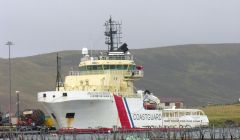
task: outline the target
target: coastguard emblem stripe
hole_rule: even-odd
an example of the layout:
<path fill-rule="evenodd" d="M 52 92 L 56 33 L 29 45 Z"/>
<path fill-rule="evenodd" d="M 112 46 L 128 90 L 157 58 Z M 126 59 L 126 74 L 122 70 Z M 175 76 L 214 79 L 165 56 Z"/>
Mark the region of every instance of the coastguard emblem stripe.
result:
<path fill-rule="evenodd" d="M 131 127 L 128 117 L 127 112 L 124 105 L 122 97 L 115 95 L 114 96 L 114 97 L 116 104 L 118 112 L 118 116 L 119 116 L 122 127 L 123 128 L 131 128 Z"/>
<path fill-rule="evenodd" d="M 129 108 L 126 98 L 124 96 L 124 101 L 127 109 L 130 120 L 131 120 L 132 128 L 134 128 L 134 124 L 133 121 Z"/>

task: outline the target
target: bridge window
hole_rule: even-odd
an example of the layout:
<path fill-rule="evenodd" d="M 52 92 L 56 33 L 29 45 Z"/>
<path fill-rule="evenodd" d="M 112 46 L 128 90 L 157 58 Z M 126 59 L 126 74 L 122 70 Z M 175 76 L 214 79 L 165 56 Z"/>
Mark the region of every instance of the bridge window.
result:
<path fill-rule="evenodd" d="M 103 69 L 102 65 L 90 65 L 86 67 L 80 67 L 81 72 L 82 71 L 84 71 L 89 70 L 87 71 L 96 70 L 103 70 Z"/>
<path fill-rule="evenodd" d="M 135 70 L 135 65 L 129 65 L 128 70 Z"/>
<path fill-rule="evenodd" d="M 95 65 L 93 65 L 92 68 L 92 70 L 97 70 L 97 66 Z"/>
<path fill-rule="evenodd" d="M 97 65 L 97 70 L 103 70 L 103 66 L 101 65 Z"/>
<path fill-rule="evenodd" d="M 110 69 L 115 69 L 115 65 L 110 65 Z"/>
<path fill-rule="evenodd" d="M 80 69 L 80 71 L 86 71 L 87 69 L 87 67 L 85 66 L 81 66 Z"/>
<path fill-rule="evenodd" d="M 127 66 L 129 65 L 89 65 L 85 67 L 85 66 L 80 67 L 80 71 L 84 71 L 89 70 L 87 71 L 96 70 L 104 70 L 102 69 L 106 70 L 110 70 L 108 69 L 115 70 L 128 70 L 126 69 L 130 70 L 134 70 L 135 69 L 135 65 Z"/>
<path fill-rule="evenodd" d="M 104 65 L 104 70 L 107 70 L 111 67 L 109 65 Z"/>
<path fill-rule="evenodd" d="M 117 68 L 118 70 L 122 70 L 123 69 L 123 65 L 117 65 Z"/>
<path fill-rule="evenodd" d="M 92 70 L 92 66 L 87 66 L 87 70 Z"/>

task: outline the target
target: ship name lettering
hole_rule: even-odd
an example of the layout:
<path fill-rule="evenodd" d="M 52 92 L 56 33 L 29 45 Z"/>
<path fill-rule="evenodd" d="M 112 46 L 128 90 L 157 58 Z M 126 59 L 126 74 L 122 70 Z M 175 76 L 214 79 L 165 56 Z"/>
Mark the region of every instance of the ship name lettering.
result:
<path fill-rule="evenodd" d="M 88 95 L 92 98 L 98 98 L 111 97 L 109 94 L 110 93 L 99 92 L 95 92 L 97 93 L 88 93 Z"/>
<path fill-rule="evenodd" d="M 161 120 L 161 114 L 133 114 L 133 120 Z"/>

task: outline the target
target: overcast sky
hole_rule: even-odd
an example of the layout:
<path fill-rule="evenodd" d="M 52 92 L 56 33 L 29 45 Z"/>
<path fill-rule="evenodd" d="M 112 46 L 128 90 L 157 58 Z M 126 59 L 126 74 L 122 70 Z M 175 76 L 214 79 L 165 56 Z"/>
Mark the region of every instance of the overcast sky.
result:
<path fill-rule="evenodd" d="M 181 44 L 216 43 L 240 43 L 240 0 L 117 0 L 28 0 L 0 0 L 0 57 L 8 58 L 8 48 L 4 45 L 9 39 L 16 44 L 12 47 L 12 57 L 26 56 L 56 51 L 67 50 L 80 50 L 84 46 L 95 49 L 106 49 L 104 42 L 104 22 L 112 15 L 113 19 L 122 21 L 123 25 L 123 41 L 128 43 L 129 48 L 141 48 L 156 47 Z"/>

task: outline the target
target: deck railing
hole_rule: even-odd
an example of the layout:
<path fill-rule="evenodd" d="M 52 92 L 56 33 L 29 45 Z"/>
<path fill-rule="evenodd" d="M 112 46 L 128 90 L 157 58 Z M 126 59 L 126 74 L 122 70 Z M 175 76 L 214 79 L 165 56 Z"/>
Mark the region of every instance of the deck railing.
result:
<path fill-rule="evenodd" d="M 133 60 L 133 56 L 131 55 L 125 55 L 121 56 L 106 56 L 92 57 L 85 57 L 81 58 L 82 63 L 84 61 L 94 60 L 92 61 L 101 60 Z"/>

